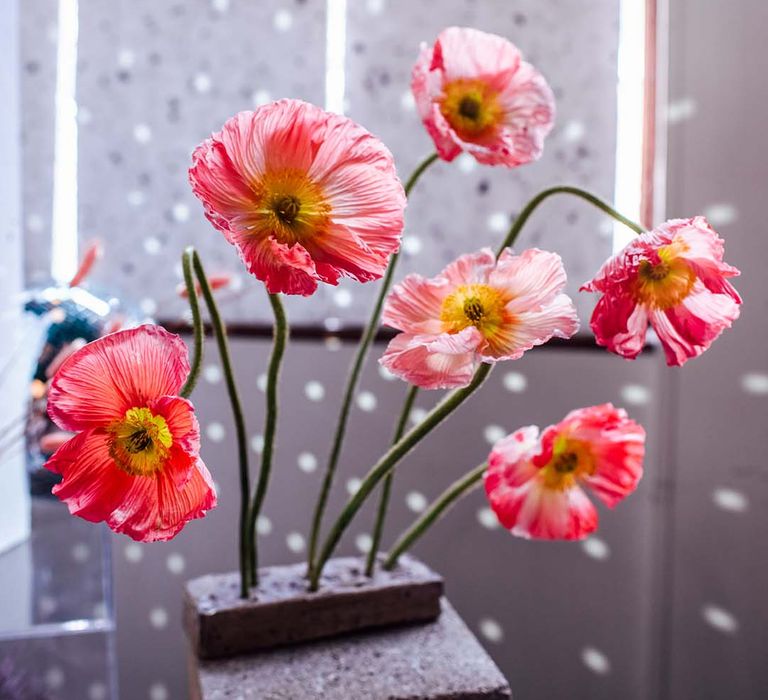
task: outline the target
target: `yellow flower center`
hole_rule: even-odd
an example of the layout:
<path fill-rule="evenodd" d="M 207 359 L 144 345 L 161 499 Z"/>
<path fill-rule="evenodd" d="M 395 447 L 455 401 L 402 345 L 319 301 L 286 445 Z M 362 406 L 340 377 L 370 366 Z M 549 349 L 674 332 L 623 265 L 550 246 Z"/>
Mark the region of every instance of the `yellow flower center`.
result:
<path fill-rule="evenodd" d="M 135 476 L 149 476 L 161 469 L 174 439 L 163 416 L 153 414 L 147 407 L 135 407 L 126 411 L 123 419 L 115 422 L 111 427 L 110 454 L 121 469 Z"/>
<path fill-rule="evenodd" d="M 552 458 L 542 470 L 545 486 L 550 489 L 565 490 L 573 487 L 578 479 L 594 474 L 596 468 L 595 459 L 588 443 L 561 435 L 556 438 L 553 448 Z"/>
<path fill-rule="evenodd" d="M 486 284 L 470 284 L 457 287 L 455 291 L 446 297 L 443 302 L 440 316 L 443 332 L 454 334 L 459 332 L 470 326 L 476 327 L 491 344 L 499 331 L 513 321 L 512 315 L 504 308 L 509 299 L 499 290 Z"/>
<path fill-rule="evenodd" d="M 665 310 L 679 305 L 690 293 L 696 281 L 696 274 L 686 261 L 677 255 L 684 244 L 673 243 L 658 250 L 659 262 L 655 263 L 644 259 L 639 266 L 635 286 L 635 294 L 638 302 L 652 309 Z"/>
<path fill-rule="evenodd" d="M 331 208 L 321 188 L 309 178 L 305 172 L 293 168 L 280 171 L 268 172 L 254 186 L 258 201 L 256 214 L 251 229 L 256 233 L 273 235 L 279 241 L 287 245 L 305 241 L 323 231 L 328 224 Z"/>
<path fill-rule="evenodd" d="M 478 140 L 493 134 L 503 116 L 503 111 L 496 92 L 489 87 L 483 80 L 458 79 L 445 86 L 440 106 L 443 115 L 460 137 L 465 140 Z"/>

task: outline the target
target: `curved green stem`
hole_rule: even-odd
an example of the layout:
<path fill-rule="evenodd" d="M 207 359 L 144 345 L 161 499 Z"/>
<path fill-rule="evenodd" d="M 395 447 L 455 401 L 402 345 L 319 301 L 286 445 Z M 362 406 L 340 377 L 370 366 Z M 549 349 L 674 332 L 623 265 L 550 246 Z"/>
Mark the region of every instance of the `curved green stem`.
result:
<path fill-rule="evenodd" d="M 389 503 L 394 475 L 391 471 L 385 478 L 382 490 L 372 537 L 372 543 L 368 555 L 366 565 L 366 576 L 372 576 L 380 544 Z M 409 390 L 398 420 L 392 442 L 393 445 L 398 442 L 404 433 L 414 402 L 419 390 L 418 386 L 412 385 Z"/>
<path fill-rule="evenodd" d="M 256 524 L 267 490 L 271 471 L 278 414 L 278 403 L 277 392 L 280 368 L 288 336 L 288 326 L 284 310 L 278 294 L 268 294 L 275 321 L 273 333 L 273 347 L 268 368 L 266 390 L 266 410 L 262 458 L 258 481 L 248 516 L 248 530 L 251 543 L 251 553 L 249 561 L 251 582 L 254 586 L 258 584 L 258 554 Z"/>
<path fill-rule="evenodd" d="M 394 273 L 399 257 L 399 252 L 393 255 L 384 276 L 371 316 L 363 333 L 345 386 L 339 415 L 324 477 L 313 516 L 308 552 L 308 568 L 310 572 L 313 568 L 323 518 L 338 464 L 352 402 L 369 348 L 377 332 L 384 301 L 391 285 Z M 434 153 L 423 160 L 412 173 L 404 188 L 407 197 L 427 168 L 438 159 L 438 154 Z"/>
<path fill-rule="evenodd" d="M 424 534 L 426 530 L 463 496 L 475 489 L 481 482 L 487 467 L 487 463 L 483 463 L 450 485 L 410 527 L 402 533 L 388 554 L 383 564 L 383 569 L 390 570 L 396 566 L 399 556 L 406 551 Z"/>
<path fill-rule="evenodd" d="M 249 562 L 250 552 L 250 540 L 247 526 L 248 504 L 250 491 L 247 440 L 244 416 L 234 375 L 225 327 L 197 252 L 192 251 L 192 261 L 195 273 L 208 309 L 216 338 L 226 385 L 232 409 L 236 432 L 241 493 L 240 524 L 240 540 L 239 544 L 241 584 L 240 595 L 244 598 L 248 597 L 250 582 Z"/>
<path fill-rule="evenodd" d="M 645 229 L 636 223 L 625 217 L 604 201 L 583 189 L 572 186 L 555 186 L 542 191 L 532 198 L 526 205 L 515 220 L 497 252 L 497 258 L 505 248 L 513 246 L 520 232 L 531 215 L 540 204 L 551 196 L 558 194 L 569 194 L 580 197 L 639 234 L 643 233 Z"/>
<path fill-rule="evenodd" d="M 417 425 L 413 428 L 388 450 L 370 470 L 355 493 L 349 500 L 327 536 L 310 577 L 310 590 L 316 590 L 325 564 L 333 553 L 346 528 L 357 513 L 371 492 L 386 475 L 391 472 L 403 457 L 422 439 L 462 404 L 485 380 L 493 366 L 489 364 L 482 364 L 475 373 L 471 382 L 465 387 L 452 391 Z"/>
<path fill-rule="evenodd" d="M 191 312 L 194 339 L 193 352 L 190 371 L 186 381 L 180 392 L 181 397 L 188 398 L 192 393 L 197 383 L 201 368 L 203 356 L 203 327 L 198 296 L 194 281 L 193 264 L 194 248 L 188 247 L 182 255 L 182 263 L 183 275 Z"/>

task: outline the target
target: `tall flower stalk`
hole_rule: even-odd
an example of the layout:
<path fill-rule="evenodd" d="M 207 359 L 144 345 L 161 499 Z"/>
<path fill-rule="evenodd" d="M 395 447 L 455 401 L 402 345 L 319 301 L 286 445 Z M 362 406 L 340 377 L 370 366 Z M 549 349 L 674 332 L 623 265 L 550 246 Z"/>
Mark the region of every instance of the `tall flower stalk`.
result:
<path fill-rule="evenodd" d="M 383 304 L 391 284 L 400 253 L 393 254 L 383 279 L 369 320 L 364 330 L 355 355 L 345 387 L 340 410 L 323 481 L 313 515 L 308 552 L 308 571 L 312 572 L 323 518 L 334 479 L 343 443 L 352 402 L 369 349 L 378 329 Z M 433 153 L 422 161 L 411 174 L 405 186 L 405 193 L 408 197 L 411 191 L 427 168 L 438 159 L 437 153 Z"/>

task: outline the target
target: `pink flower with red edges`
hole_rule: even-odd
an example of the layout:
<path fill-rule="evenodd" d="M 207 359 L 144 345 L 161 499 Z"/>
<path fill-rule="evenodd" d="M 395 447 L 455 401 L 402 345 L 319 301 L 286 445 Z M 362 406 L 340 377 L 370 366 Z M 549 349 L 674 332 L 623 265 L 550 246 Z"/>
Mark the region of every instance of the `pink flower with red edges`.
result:
<path fill-rule="evenodd" d="M 555 109 L 552 91 L 544 78 L 533 66 L 522 60 L 520 52 L 512 43 L 502 37 L 468 28 L 450 27 L 440 33 L 433 47 L 423 47 L 413 70 L 411 85 L 418 111 L 442 159 L 451 161 L 464 150 L 481 163 L 514 167 L 537 160 L 542 153 L 544 140 L 553 126 Z"/>
<path fill-rule="evenodd" d="M 335 285 L 345 275 L 364 283 L 382 277 L 391 254 L 399 250 L 406 197 L 396 174 L 392 155 L 383 143 L 349 119 L 297 100 L 280 100 L 250 112 L 242 112 L 229 119 L 219 131 L 195 149 L 189 176 L 193 191 L 204 204 L 206 216 L 237 249 L 248 270 L 264 283 L 270 293 L 311 295 L 321 281 Z"/>
<path fill-rule="evenodd" d="M 142 542 L 172 539 L 191 519 L 202 517 L 218 503 L 211 477 L 199 456 L 199 429 L 192 404 L 178 395 L 190 370 L 186 347 L 180 338 L 157 326 L 145 325 L 133 329 L 116 332 L 88 344 L 67 359 L 55 375 L 48 395 L 48 411 L 52 420 L 63 430 L 77 433 L 48 460 L 46 467 L 64 478 L 52 491 L 69 506 L 70 512 L 92 522 L 105 521 L 111 529 Z"/>
<path fill-rule="evenodd" d="M 633 359 L 642 351 L 648 325 L 652 325 L 664 348 L 668 366 L 681 366 L 689 359 L 700 355 L 740 314 L 741 297 L 727 280 L 740 274 L 739 270 L 723 262 L 724 243 L 703 216 L 688 219 L 671 220 L 652 230 L 636 237 L 619 253 L 606 262 L 593 280 L 583 286 L 582 290 L 602 293 L 591 318 L 591 326 L 598 344 L 628 359 Z"/>
<path fill-rule="evenodd" d="M 524 427 L 497 442 L 490 454 L 485 479 L 485 490 L 491 506 L 502 525 L 516 535 L 528 538 L 573 540 L 583 538 L 596 530 L 599 515 L 583 489 L 591 489 L 598 498 L 611 508 L 635 490 L 642 475 L 645 444 L 645 430 L 621 409 L 616 409 L 610 403 L 572 411 L 560 423 L 549 427 L 540 435 L 537 426 Z"/>
<path fill-rule="evenodd" d="M 467 386 L 480 362 L 492 363 L 520 358 L 526 350 L 546 342 L 553 336 L 568 338 L 578 330 L 578 319 L 572 300 L 562 292 L 567 280 L 560 256 L 533 248 L 516 256 L 507 248 L 497 260 L 489 247 L 478 252 L 461 256 L 431 280 L 414 273 L 394 287 L 386 300 L 382 317 L 384 323 L 401 331 L 389 344 L 379 363 L 395 375 L 422 388 L 433 389 Z"/>

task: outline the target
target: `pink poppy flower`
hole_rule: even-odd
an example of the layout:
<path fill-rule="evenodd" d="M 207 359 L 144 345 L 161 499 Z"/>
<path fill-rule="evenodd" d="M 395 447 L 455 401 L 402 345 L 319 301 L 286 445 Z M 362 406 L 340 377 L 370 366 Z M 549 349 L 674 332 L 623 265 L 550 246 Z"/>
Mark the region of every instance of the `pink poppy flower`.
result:
<path fill-rule="evenodd" d="M 591 326 L 598 344 L 628 359 L 633 359 L 642 351 L 648 325 L 652 325 L 664 348 L 668 366 L 681 366 L 689 359 L 700 355 L 739 316 L 741 299 L 727 278 L 739 275 L 739 270 L 723 262 L 724 243 L 703 216 L 688 219 L 671 220 L 652 230 L 636 237 L 619 253 L 605 262 L 594 279 L 583 286 L 582 290 L 602 293 L 591 318 Z"/>
<path fill-rule="evenodd" d="M 557 254 L 534 249 L 527 250 L 517 257 L 507 248 L 497 260 L 489 247 L 478 252 L 461 256 L 431 280 L 414 273 L 394 287 L 386 300 L 382 317 L 384 323 L 401 331 L 389 344 L 380 362 L 389 371 L 412 384 L 429 389 L 467 386 L 480 362 L 492 363 L 520 358 L 526 350 L 546 342 L 553 336 L 568 338 L 578 330 L 578 320 L 572 300 L 562 292 L 566 282 L 566 275 L 560 258 Z"/>
<path fill-rule="evenodd" d="M 621 409 L 616 409 L 610 403 L 572 411 L 560 423 L 549 427 L 540 435 L 537 426 L 524 427 L 497 442 L 490 454 L 485 479 L 485 490 L 491 506 L 502 525 L 516 535 L 528 538 L 573 540 L 583 538 L 597 529 L 598 515 L 594 505 L 587 497 L 583 487 L 591 489 L 600 500 L 610 507 L 614 507 L 635 489 L 642 475 L 645 439 L 645 430 Z"/>
<path fill-rule="evenodd" d="M 514 167 L 537 160 L 542 154 L 544 139 L 553 126 L 555 109 L 552 91 L 543 76 L 531 65 L 523 60 L 518 49 L 505 38 L 468 28 L 449 27 L 440 33 L 433 47 L 423 47 L 412 74 L 412 90 L 419 113 L 442 159 L 451 161 L 464 150 L 481 163 Z"/>
<path fill-rule="evenodd" d="M 237 249 L 248 270 L 265 283 L 269 293 L 312 295 L 320 281 L 335 285 L 343 274 L 364 283 L 382 277 L 390 255 L 399 249 L 406 197 L 396 174 L 392 155 L 383 143 L 349 119 L 297 100 L 281 100 L 248 112 L 240 112 L 225 123 L 222 129 L 195 149 L 189 176 L 193 191 L 204 204 L 206 216 Z"/>
<path fill-rule="evenodd" d="M 148 542 L 173 538 L 191 519 L 201 517 L 216 505 L 217 499 L 209 472 L 199 457 L 199 428 L 191 402 L 177 396 L 190 370 L 186 347 L 180 338 L 157 326 L 146 325 L 105 336 L 83 347 L 66 360 L 53 378 L 48 397 L 48 411 L 51 418 L 62 430 L 77 433 L 46 462 L 47 468 L 64 478 L 52 491 L 68 505 L 70 512 L 92 522 L 106 521 L 109 527 L 138 541 Z"/>

